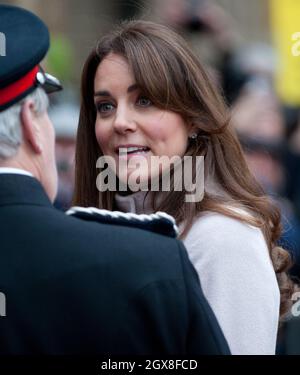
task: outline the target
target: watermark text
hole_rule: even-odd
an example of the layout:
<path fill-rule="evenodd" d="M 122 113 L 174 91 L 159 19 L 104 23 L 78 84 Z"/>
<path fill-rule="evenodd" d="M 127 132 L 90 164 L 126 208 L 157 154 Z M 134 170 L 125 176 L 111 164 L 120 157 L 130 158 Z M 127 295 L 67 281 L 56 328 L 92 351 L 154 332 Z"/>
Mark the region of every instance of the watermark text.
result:
<path fill-rule="evenodd" d="M 6 315 L 6 297 L 4 293 L 0 292 L 0 317 L 5 317 Z"/>
<path fill-rule="evenodd" d="M 0 32 L 0 56 L 4 57 L 5 55 L 6 57 L 6 37 L 4 33 L 2 32 Z"/>
<path fill-rule="evenodd" d="M 141 157 L 139 154 L 132 157 L 127 157 L 126 149 L 117 160 L 110 156 L 102 156 L 98 158 L 96 165 L 101 171 L 98 175 L 96 181 L 97 190 L 101 192 L 108 191 L 127 191 L 128 189 L 132 192 L 143 191 L 185 191 L 185 202 L 199 202 L 203 199 L 204 193 L 204 156 L 198 156 L 194 157 L 190 156 L 179 157 L 181 156 L 159 156 Z"/>
<path fill-rule="evenodd" d="M 300 292 L 295 292 L 292 296 L 292 301 L 296 301 L 293 305 L 291 310 L 291 314 L 295 317 L 299 317 L 300 315 Z"/>

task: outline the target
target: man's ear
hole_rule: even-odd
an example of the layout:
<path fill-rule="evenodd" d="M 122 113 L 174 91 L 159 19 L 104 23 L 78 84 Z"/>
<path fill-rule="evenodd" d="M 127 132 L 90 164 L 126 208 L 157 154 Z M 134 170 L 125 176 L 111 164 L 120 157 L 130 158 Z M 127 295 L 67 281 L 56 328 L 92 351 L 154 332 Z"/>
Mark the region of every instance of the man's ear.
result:
<path fill-rule="evenodd" d="M 23 135 L 26 140 L 30 145 L 34 152 L 41 155 L 42 149 L 40 137 L 40 132 L 38 124 L 36 120 L 36 116 L 34 110 L 34 104 L 32 100 L 26 100 L 22 106 L 21 113 L 21 119 L 23 131 Z"/>

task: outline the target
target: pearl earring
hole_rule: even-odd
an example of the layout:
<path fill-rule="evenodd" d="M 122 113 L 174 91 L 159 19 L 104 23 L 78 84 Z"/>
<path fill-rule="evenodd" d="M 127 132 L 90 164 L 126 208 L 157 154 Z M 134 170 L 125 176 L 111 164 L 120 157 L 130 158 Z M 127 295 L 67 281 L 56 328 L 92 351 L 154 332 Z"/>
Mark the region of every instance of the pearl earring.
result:
<path fill-rule="evenodd" d="M 197 138 L 197 134 L 195 133 L 194 133 L 190 135 L 189 138 L 195 140 Z"/>

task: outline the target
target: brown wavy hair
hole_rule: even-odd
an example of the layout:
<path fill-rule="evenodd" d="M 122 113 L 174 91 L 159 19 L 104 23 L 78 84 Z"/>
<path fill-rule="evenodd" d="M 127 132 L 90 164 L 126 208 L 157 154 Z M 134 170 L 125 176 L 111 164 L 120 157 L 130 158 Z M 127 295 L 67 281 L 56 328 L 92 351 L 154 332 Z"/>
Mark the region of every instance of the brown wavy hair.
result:
<path fill-rule="evenodd" d="M 235 133 L 230 124 L 229 115 L 223 100 L 199 60 L 180 36 L 165 26 L 145 21 L 131 21 L 122 24 L 113 31 L 102 38 L 90 54 L 83 68 L 81 92 L 81 110 L 77 138 L 74 204 L 84 206 L 94 206 L 110 210 L 114 209 L 114 192 L 107 191 L 99 193 L 96 186 L 97 171 L 96 160 L 103 155 L 95 136 L 96 111 L 93 98 L 95 73 L 98 66 L 108 54 L 113 53 L 123 56 L 127 61 L 133 72 L 137 84 L 154 105 L 178 113 L 191 125 L 198 135 L 196 139 L 189 142 L 186 154 L 195 157 L 201 155 L 205 156 L 205 193 L 201 202 L 185 203 L 185 192 L 171 191 L 165 194 L 164 200 L 159 205 L 153 193 L 153 209 L 167 212 L 175 217 L 177 223 L 184 223 L 184 229 L 181 235 L 182 239 L 191 227 L 195 218 L 204 211 L 214 211 L 245 222 L 260 228 L 265 237 L 276 274 L 281 294 L 280 316 L 284 315 L 290 308 L 293 283 L 287 275 L 287 271 L 291 265 L 290 253 L 275 245 L 281 233 L 280 216 L 279 210 L 270 200 L 248 169 L 240 144 Z M 242 208 L 242 212 L 234 208 Z"/>

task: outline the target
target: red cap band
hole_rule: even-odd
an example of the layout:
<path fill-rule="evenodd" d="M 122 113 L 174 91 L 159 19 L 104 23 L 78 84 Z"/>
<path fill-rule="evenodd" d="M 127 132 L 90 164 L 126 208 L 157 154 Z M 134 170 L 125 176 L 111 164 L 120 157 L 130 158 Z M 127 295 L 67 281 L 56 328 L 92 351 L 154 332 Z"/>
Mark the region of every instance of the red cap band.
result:
<path fill-rule="evenodd" d="M 0 89 L 0 106 L 4 105 L 8 103 L 13 100 L 32 87 L 33 87 L 36 81 L 36 76 L 39 70 L 39 66 L 36 66 L 24 76 L 18 80 L 6 87 L 2 89 Z"/>

